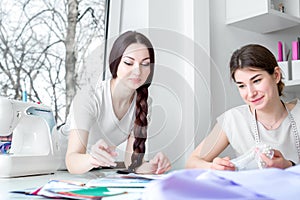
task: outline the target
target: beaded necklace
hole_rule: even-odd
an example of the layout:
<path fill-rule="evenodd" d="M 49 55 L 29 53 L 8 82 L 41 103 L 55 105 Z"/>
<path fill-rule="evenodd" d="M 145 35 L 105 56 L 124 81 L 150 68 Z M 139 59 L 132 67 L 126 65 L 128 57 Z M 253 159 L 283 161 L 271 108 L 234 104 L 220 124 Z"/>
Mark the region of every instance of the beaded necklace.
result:
<path fill-rule="evenodd" d="M 290 121 L 292 128 L 292 132 L 294 136 L 295 142 L 295 144 L 297 151 L 299 159 L 300 161 L 300 142 L 298 130 L 294 118 L 289 110 L 290 109 L 287 109 L 286 105 L 282 102 L 288 114 L 288 117 Z M 261 142 L 260 140 L 257 121 L 256 109 L 254 109 L 254 115 L 252 115 L 254 131 L 254 138 L 257 145 Z"/>

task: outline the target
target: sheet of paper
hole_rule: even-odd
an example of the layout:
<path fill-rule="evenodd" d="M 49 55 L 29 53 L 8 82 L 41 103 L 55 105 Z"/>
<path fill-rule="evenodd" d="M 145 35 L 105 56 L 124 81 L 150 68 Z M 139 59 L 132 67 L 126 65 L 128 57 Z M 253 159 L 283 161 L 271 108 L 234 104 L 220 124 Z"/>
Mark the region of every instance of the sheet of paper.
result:
<path fill-rule="evenodd" d="M 85 184 L 87 185 L 85 186 L 92 187 L 97 187 L 101 186 L 108 187 L 114 187 L 133 188 L 143 188 L 147 186 L 151 180 L 147 179 L 130 178 L 112 177 L 102 177 L 104 178 L 99 178 L 91 180 Z"/>
<path fill-rule="evenodd" d="M 164 178 L 169 175 L 167 174 L 141 174 L 129 173 L 131 174 L 120 176 L 123 178 L 135 178 L 140 179 L 138 178 L 142 179 L 157 180 L 159 180 Z"/>

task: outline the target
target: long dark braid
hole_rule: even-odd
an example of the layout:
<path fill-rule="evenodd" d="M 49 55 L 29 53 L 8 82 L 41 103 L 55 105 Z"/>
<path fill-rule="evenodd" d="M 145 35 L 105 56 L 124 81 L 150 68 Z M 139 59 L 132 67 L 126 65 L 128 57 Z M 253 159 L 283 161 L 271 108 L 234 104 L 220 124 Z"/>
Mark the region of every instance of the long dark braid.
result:
<path fill-rule="evenodd" d="M 136 117 L 133 130 L 135 139 L 133 146 L 133 151 L 134 149 L 131 159 L 131 164 L 128 169 L 129 171 L 134 172 L 136 168 L 142 164 L 143 159 L 145 152 L 145 144 L 147 137 L 147 131 L 148 119 L 147 121 L 148 107 L 147 101 L 148 97 L 148 84 L 137 89 L 136 108 Z"/>
<path fill-rule="evenodd" d="M 146 148 L 145 149 L 145 144 L 147 137 L 147 129 L 148 123 L 147 119 L 148 109 L 148 102 L 147 104 L 148 96 L 148 88 L 151 84 L 153 76 L 155 59 L 154 50 L 152 45 L 149 39 L 142 34 L 134 31 L 127 31 L 119 36 L 113 45 L 110 54 L 109 59 L 110 69 L 113 79 L 117 77 L 118 66 L 121 60 L 123 54 L 126 48 L 133 43 L 137 43 L 144 44 L 148 49 L 150 60 L 150 66 L 151 70 L 149 75 L 146 81 L 142 86 L 137 89 L 136 108 L 136 112 L 135 114 L 136 118 L 134 124 L 133 131 L 135 139 L 133 146 L 133 153 L 131 157 L 131 164 L 128 168 L 128 172 L 135 172 L 135 169 L 142 164 Z"/>

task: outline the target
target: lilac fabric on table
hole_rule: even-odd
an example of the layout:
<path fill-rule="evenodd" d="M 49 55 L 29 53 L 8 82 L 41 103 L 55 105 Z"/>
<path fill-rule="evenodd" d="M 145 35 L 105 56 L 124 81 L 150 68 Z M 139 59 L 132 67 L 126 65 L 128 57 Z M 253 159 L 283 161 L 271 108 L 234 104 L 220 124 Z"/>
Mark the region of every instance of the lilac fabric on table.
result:
<path fill-rule="evenodd" d="M 219 176 L 224 178 L 229 179 L 242 186 L 274 199 L 282 200 L 283 199 L 300 199 L 300 165 L 297 165 L 284 170 L 273 168 L 261 170 L 257 170 L 241 171 L 238 173 L 230 172 L 218 171 L 214 172 Z"/>
<path fill-rule="evenodd" d="M 230 171 L 200 170 L 201 169 L 175 171 L 162 180 L 153 181 L 145 190 L 142 200 L 158 199 L 163 200 L 171 199 L 178 200 L 210 199 L 259 199 L 257 200 L 266 199 L 299 199 L 300 193 L 300 165 L 285 170 L 273 169 L 238 171 L 234 172 Z"/>

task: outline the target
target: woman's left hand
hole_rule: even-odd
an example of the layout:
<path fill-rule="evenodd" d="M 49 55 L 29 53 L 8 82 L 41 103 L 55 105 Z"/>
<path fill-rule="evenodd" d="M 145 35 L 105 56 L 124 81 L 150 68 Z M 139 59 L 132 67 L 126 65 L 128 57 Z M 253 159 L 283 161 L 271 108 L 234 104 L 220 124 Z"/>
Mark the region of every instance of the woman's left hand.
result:
<path fill-rule="evenodd" d="M 261 154 L 260 156 L 261 158 L 265 163 L 268 168 L 277 168 L 284 169 L 289 167 L 293 165 L 292 164 L 289 160 L 286 160 L 280 151 L 273 149 L 274 151 L 274 155 L 272 159 L 269 159 L 265 154 Z"/>
<path fill-rule="evenodd" d="M 145 174 L 161 174 L 171 169 L 171 165 L 169 159 L 161 152 L 160 152 L 156 154 L 153 159 L 152 159 L 148 162 L 144 162 L 141 166 L 136 169 L 136 173 Z"/>
<path fill-rule="evenodd" d="M 156 154 L 153 159 L 151 159 L 149 163 L 153 165 L 157 166 L 156 169 L 155 174 L 161 174 L 166 172 L 171 169 L 171 164 L 168 158 L 161 152 L 160 152 Z"/>

